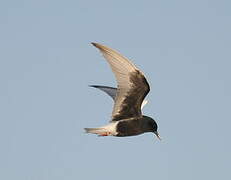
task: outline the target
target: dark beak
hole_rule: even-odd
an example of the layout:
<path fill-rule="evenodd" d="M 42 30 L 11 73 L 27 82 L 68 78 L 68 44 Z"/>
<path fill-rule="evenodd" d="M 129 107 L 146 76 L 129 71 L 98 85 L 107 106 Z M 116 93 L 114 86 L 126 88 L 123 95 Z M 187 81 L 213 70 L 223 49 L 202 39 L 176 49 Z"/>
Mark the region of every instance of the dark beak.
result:
<path fill-rule="evenodd" d="M 157 137 L 160 141 L 161 139 L 161 138 L 158 132 L 156 130 L 154 133 Z"/>

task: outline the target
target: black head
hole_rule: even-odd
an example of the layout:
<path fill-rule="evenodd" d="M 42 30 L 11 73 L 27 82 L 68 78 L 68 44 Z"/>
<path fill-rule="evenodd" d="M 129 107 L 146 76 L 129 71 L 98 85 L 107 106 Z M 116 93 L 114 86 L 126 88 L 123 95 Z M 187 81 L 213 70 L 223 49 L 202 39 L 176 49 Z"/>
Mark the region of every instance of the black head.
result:
<path fill-rule="evenodd" d="M 144 116 L 146 123 L 145 122 L 146 125 L 145 130 L 148 132 L 153 132 L 158 138 L 158 139 L 162 140 L 161 139 L 157 130 L 158 128 L 158 126 L 154 119 L 150 118 L 151 117 Z"/>

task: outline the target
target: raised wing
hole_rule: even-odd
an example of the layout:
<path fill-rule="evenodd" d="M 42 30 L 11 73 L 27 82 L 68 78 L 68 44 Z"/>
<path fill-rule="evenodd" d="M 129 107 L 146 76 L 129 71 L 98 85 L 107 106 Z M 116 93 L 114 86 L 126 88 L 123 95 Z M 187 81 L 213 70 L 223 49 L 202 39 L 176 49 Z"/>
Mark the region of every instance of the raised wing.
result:
<path fill-rule="evenodd" d="M 116 94 L 117 92 L 117 88 L 110 87 L 106 86 L 94 85 L 90 85 L 90 87 L 93 87 L 99 89 L 107 94 L 115 101 Z M 148 101 L 147 100 L 143 100 L 143 101 L 141 105 L 141 111 L 145 105 L 146 105 Z"/>
<path fill-rule="evenodd" d="M 117 87 L 117 91 L 116 95 L 115 102 L 112 114 L 112 121 L 116 121 L 133 117 L 142 117 L 141 109 L 141 105 L 145 97 L 150 90 L 149 84 L 148 83 L 142 72 L 137 69 L 134 64 L 133 64 L 127 59 L 114 50 L 105 46 L 95 43 L 91 43 L 99 49 L 111 67 L 112 70 L 115 75 L 118 84 Z"/>
<path fill-rule="evenodd" d="M 107 94 L 114 100 L 115 100 L 117 89 L 117 88 L 110 87 L 106 86 L 92 85 L 89 86 L 92 87 L 93 87 L 101 90 Z"/>

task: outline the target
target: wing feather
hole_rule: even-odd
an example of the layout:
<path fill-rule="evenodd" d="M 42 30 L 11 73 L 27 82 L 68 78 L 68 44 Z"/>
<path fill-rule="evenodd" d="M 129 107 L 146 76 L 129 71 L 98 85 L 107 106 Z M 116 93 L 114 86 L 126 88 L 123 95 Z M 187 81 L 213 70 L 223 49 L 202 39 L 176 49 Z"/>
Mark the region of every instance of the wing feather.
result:
<path fill-rule="evenodd" d="M 117 88 L 106 86 L 94 85 L 90 85 L 90 87 L 93 87 L 99 89 L 107 94 L 115 101 L 116 94 L 117 92 Z M 141 111 L 145 105 L 146 105 L 148 101 L 144 99 L 141 105 Z"/>
<path fill-rule="evenodd" d="M 89 86 L 92 87 L 99 89 L 107 94 L 114 100 L 115 100 L 117 89 L 117 88 L 110 87 L 106 86 L 92 85 Z"/>
<path fill-rule="evenodd" d="M 133 64 L 126 58 L 114 50 L 105 46 L 101 45 L 97 43 L 91 43 L 99 49 L 109 64 L 116 78 L 118 84 L 117 87 L 117 91 L 116 95 L 115 102 L 112 114 L 112 121 L 116 121 L 132 117 L 142 117 L 141 109 L 141 105 L 145 97 L 149 93 L 150 89 L 149 85 L 145 77 L 141 71 Z"/>

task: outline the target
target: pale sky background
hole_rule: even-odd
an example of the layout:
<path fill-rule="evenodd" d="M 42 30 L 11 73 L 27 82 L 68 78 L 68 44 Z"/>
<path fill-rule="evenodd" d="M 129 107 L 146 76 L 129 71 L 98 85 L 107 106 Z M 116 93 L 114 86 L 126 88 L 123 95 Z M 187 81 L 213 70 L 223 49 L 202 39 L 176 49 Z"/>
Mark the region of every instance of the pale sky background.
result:
<path fill-rule="evenodd" d="M 108 179 L 112 180 L 123 179 L 193 180 L 197 179 L 222 180 L 231 179 L 230 165 L 231 161 L 231 70 L 231 0 L 197 0 L 191 1 L 181 0 L 119 1 L 102 0 L 95 1 L 85 0 L 81 1 L 75 0 L 70 1 L 44 0 L 35 1 L 23 0 L 1 0 L 0 5 L 0 149 L 0 180 L 75 180 L 79 179 L 90 180 Z M 112 107 L 112 100 L 98 90 L 89 88 L 88 84 L 95 84 L 116 86 L 115 79 L 108 65 L 96 48 L 90 45 L 92 41 L 104 44 L 117 50 L 132 60 L 146 75 L 151 87 L 151 91 L 147 98 L 149 102 L 144 109 L 144 114 L 152 117 L 159 123 L 159 131 L 163 139 L 161 142 L 153 134 L 149 133 L 134 137 L 121 138 L 111 137 L 100 138 L 94 135 L 85 134 L 82 128 L 100 126 L 106 124 L 110 119 Z"/>

